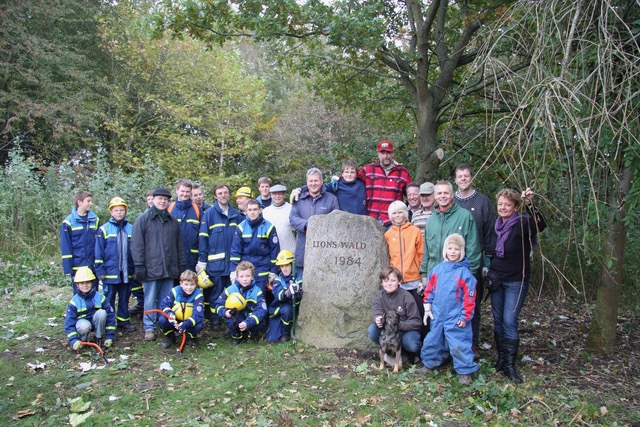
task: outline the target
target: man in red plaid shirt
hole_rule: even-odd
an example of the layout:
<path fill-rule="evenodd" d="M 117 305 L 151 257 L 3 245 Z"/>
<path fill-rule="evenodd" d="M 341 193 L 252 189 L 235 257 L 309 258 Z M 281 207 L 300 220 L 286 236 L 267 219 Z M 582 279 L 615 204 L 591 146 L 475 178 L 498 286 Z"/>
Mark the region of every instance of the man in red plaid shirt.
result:
<path fill-rule="evenodd" d="M 359 172 L 359 176 L 364 180 L 366 188 L 367 210 L 367 214 L 377 220 L 386 228 L 390 226 L 391 222 L 388 216 L 388 207 L 394 201 L 398 200 L 402 201 L 406 187 L 412 180 L 407 168 L 393 160 L 393 142 L 384 140 L 378 143 L 378 155 L 379 161 L 364 166 Z"/>

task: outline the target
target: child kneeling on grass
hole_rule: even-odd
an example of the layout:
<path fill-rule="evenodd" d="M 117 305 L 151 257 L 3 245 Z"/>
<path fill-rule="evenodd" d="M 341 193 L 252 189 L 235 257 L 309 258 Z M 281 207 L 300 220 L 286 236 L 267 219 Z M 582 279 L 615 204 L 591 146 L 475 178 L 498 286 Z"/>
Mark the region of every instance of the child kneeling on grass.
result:
<path fill-rule="evenodd" d="M 293 320 L 294 304 L 294 298 L 297 318 L 298 309 L 302 296 L 301 281 L 297 280 L 293 268 L 295 261 L 295 255 L 290 251 L 285 249 L 279 253 L 276 260 L 276 264 L 280 269 L 281 272 L 279 276 L 275 277 L 272 283 L 272 292 L 274 299 L 269 305 L 269 324 L 265 336 L 265 340 L 270 343 L 281 342 L 286 342 L 290 340 L 291 326 Z"/>
<path fill-rule="evenodd" d="M 73 350 L 79 350 L 83 342 L 88 341 L 90 332 L 94 331 L 96 343 L 102 347 L 111 347 L 115 334 L 116 324 L 114 311 L 105 296 L 92 286 L 96 278 L 90 267 L 79 267 L 75 274 L 74 281 L 78 291 L 72 298 L 67 307 L 64 325 L 64 329 Z"/>
<path fill-rule="evenodd" d="M 447 344 L 453 360 L 453 367 L 458 374 L 460 384 L 471 384 L 471 375 L 480 368 L 474 361 L 474 355 L 472 349 L 472 339 L 471 320 L 474 313 L 476 280 L 469 269 L 469 263 L 465 255 L 465 239 L 458 233 L 447 236 L 443 248 L 443 255 L 444 261 L 435 266 L 428 276 L 428 283 L 424 295 L 424 324 L 431 318 L 431 328 L 424 341 L 421 352 L 421 358 L 425 368 L 415 372 L 420 373 L 425 373 L 442 365 L 447 356 Z"/>
<path fill-rule="evenodd" d="M 401 287 L 403 278 L 400 270 L 394 267 L 385 267 L 379 275 L 383 289 L 375 294 L 372 301 L 372 318 L 373 322 L 368 329 L 368 338 L 378 345 L 384 324 L 384 314 L 391 310 L 395 310 L 399 316 L 398 330 L 402 338 L 402 347 L 408 355 L 410 363 L 415 363 L 421 344 L 421 321 L 417 305 L 412 294 Z M 393 365 L 393 361 L 385 354 L 385 360 L 388 364 Z"/>
<path fill-rule="evenodd" d="M 241 261 L 236 268 L 236 279 L 219 297 L 214 305 L 217 315 L 225 319 L 231 338 L 231 344 L 236 345 L 248 339 L 259 340 L 259 333 L 264 329 L 267 312 L 265 297 L 261 289 L 256 285 L 254 280 L 255 268 L 251 262 Z"/>
<path fill-rule="evenodd" d="M 186 333 L 188 341 L 192 347 L 197 347 L 197 333 L 203 329 L 204 311 L 204 299 L 202 290 L 196 286 L 197 276 L 195 272 L 187 269 L 180 276 L 180 285 L 173 288 L 169 294 L 161 302 L 160 307 L 163 312 L 169 315 L 170 320 L 163 316 L 159 316 L 159 324 L 165 337 L 162 346 L 166 349 L 170 347 L 176 341 L 175 336 L 176 331 L 179 334 Z"/>

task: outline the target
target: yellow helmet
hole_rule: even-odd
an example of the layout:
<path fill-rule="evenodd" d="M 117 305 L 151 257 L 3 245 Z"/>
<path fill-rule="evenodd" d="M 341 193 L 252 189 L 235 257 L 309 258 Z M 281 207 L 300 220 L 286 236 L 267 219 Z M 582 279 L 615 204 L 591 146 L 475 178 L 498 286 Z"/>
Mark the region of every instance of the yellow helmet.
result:
<path fill-rule="evenodd" d="M 121 206 L 125 208 L 125 210 L 128 210 L 128 206 L 124 200 L 119 197 L 115 197 L 110 200 L 108 207 L 108 211 L 117 206 Z"/>
<path fill-rule="evenodd" d="M 193 313 L 193 309 L 192 304 L 182 304 L 176 301 L 171 309 L 174 313 L 177 320 L 182 321 L 191 317 Z M 184 313 L 183 310 L 183 305 L 184 307 Z"/>
<path fill-rule="evenodd" d="M 239 311 L 244 310 L 247 304 L 245 298 L 239 293 L 232 293 L 228 295 L 228 296 L 225 302 L 225 308 L 230 309 L 235 309 Z"/>
<path fill-rule="evenodd" d="M 250 198 L 254 196 L 250 187 L 244 186 L 245 187 L 241 187 L 236 191 L 235 196 L 236 198 L 244 196 L 244 197 L 248 197 Z"/>
<path fill-rule="evenodd" d="M 93 272 L 89 267 L 85 266 L 81 267 L 79 267 L 75 274 L 74 281 L 75 283 L 86 282 L 91 282 L 95 280 L 96 278 Z"/>
<path fill-rule="evenodd" d="M 212 287 L 214 285 L 213 283 L 207 274 L 205 268 L 198 273 L 197 278 L 197 283 L 200 288 L 205 289 Z"/>
<path fill-rule="evenodd" d="M 278 253 L 276 260 L 276 265 L 279 266 L 287 265 L 293 263 L 295 260 L 295 255 L 290 251 L 286 249 L 284 249 Z"/>

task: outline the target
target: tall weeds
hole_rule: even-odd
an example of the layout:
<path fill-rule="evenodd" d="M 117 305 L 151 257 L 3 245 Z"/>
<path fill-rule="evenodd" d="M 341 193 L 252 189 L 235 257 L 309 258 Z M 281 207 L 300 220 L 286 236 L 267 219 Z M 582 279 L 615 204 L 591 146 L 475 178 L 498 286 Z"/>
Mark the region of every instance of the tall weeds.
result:
<path fill-rule="evenodd" d="M 59 260 L 58 241 L 59 228 L 63 220 L 70 212 L 73 206 L 73 195 L 80 190 L 92 191 L 94 204 L 93 209 L 104 223 L 109 217 L 107 206 L 110 199 L 116 196 L 122 197 L 129 205 L 129 219 L 133 220 L 146 208 L 145 195 L 148 190 L 158 185 L 163 185 L 164 175 L 149 159 L 141 171 L 133 173 L 124 173 L 121 169 L 109 167 L 105 156 L 92 157 L 85 153 L 60 165 L 46 165 L 24 155 L 19 148 L 12 151 L 7 162 L 0 170 L 0 230 L 2 237 L 0 244 L 0 258 L 4 260 L 16 259 L 27 255 L 31 258 L 47 260 Z"/>

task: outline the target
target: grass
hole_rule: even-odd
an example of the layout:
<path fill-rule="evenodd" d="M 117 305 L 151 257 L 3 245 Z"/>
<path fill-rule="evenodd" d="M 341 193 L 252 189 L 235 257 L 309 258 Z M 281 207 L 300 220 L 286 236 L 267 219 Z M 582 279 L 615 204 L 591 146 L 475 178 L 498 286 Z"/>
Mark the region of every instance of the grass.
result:
<path fill-rule="evenodd" d="M 534 363 L 523 364 L 521 371 L 527 382 L 517 387 L 492 371 L 492 356 L 488 352 L 480 363 L 481 369 L 470 386 L 461 386 L 448 368 L 429 376 L 416 376 L 410 366 L 398 374 L 376 370 L 377 360 L 375 354 L 344 350 L 326 351 L 306 345 L 249 343 L 233 347 L 219 334 L 207 331 L 197 349 L 187 347 L 182 355 L 173 350 L 161 350 L 160 341 L 143 342 L 139 318 L 135 320 L 139 331 L 119 335 L 107 355 L 112 362 L 107 366 L 93 349 L 83 349 L 78 355 L 69 349 L 62 328 L 62 314 L 71 289 L 41 284 L 27 288 L 4 288 L 0 303 L 0 377 L 4 380 L 0 392 L 0 420 L 4 425 L 23 426 L 45 425 L 138 426 L 439 426 L 523 424 L 528 425 L 628 425 L 635 417 L 637 379 L 627 379 L 628 387 L 620 380 L 610 387 L 590 386 L 588 381 L 573 381 L 567 374 L 567 364 L 574 366 L 576 362 L 561 359 L 551 367 Z M 89 363 L 96 368 L 82 372 L 80 363 Z M 159 370 L 163 362 L 170 363 L 172 371 Z M 43 369 L 31 370 L 28 365 L 46 364 Z"/>

